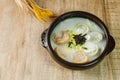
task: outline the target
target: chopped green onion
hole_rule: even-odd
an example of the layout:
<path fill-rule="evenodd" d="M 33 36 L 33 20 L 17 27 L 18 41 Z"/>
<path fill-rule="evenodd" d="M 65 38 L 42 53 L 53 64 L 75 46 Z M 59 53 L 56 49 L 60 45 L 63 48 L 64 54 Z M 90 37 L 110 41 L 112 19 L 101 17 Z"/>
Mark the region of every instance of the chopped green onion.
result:
<path fill-rule="evenodd" d="M 81 47 L 86 50 L 89 48 L 85 47 Z"/>

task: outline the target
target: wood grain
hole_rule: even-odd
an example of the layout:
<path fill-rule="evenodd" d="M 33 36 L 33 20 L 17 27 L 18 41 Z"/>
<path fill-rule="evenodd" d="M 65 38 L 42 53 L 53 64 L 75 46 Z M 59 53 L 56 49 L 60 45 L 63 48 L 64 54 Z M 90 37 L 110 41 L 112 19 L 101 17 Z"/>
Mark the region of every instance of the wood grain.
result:
<path fill-rule="evenodd" d="M 40 41 L 40 37 L 42 32 L 49 26 L 52 21 L 46 24 L 46 25 L 41 23 L 33 16 L 30 15 L 28 11 L 22 10 L 18 7 L 14 1 L 15 0 L 0 0 L 0 80 L 89 80 L 120 80 L 120 54 L 119 56 L 120 50 L 120 21 L 120 1 L 118 0 L 35 0 L 38 2 L 42 2 L 38 5 L 44 8 L 49 9 L 56 13 L 58 15 L 59 15 L 66 12 L 74 10 L 80 10 L 89 12 L 93 14 L 94 14 L 100 18 L 108 25 L 108 30 L 109 28 L 110 32 L 115 39 L 116 41 L 116 46 L 113 52 L 110 53 L 100 64 L 93 68 L 85 71 L 78 71 L 67 69 L 61 66 L 54 61 L 46 50 L 41 46 Z"/>

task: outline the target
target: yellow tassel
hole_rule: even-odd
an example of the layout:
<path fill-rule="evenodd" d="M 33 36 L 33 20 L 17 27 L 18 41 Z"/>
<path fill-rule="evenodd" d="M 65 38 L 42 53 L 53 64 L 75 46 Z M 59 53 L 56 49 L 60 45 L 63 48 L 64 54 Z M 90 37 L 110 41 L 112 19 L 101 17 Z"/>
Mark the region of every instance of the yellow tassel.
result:
<path fill-rule="evenodd" d="M 46 22 L 47 17 L 48 18 L 52 18 L 56 17 L 55 14 L 52 14 L 54 13 L 48 10 L 45 10 L 38 7 L 33 1 L 34 0 L 28 0 L 29 3 L 31 7 L 32 7 L 35 14 L 38 19 L 43 22 Z"/>

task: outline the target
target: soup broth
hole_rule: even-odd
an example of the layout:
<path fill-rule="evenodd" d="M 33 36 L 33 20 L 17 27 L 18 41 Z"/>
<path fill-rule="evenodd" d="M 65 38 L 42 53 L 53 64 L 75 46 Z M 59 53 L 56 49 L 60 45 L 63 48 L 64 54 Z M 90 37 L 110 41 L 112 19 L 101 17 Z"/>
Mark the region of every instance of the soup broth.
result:
<path fill-rule="evenodd" d="M 66 19 L 60 22 L 54 29 L 50 37 L 51 46 L 58 56 L 65 60 L 69 62 L 76 63 L 80 63 L 80 64 L 89 62 L 95 59 L 100 56 L 104 49 L 106 44 L 105 34 L 97 24 L 90 20 L 85 18 L 69 18 L 67 19 Z"/>

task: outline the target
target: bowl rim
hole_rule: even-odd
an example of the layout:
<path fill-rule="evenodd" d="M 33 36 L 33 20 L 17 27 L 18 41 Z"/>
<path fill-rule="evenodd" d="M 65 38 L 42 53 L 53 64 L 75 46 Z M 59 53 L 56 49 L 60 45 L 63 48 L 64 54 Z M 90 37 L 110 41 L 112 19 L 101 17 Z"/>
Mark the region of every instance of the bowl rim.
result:
<path fill-rule="evenodd" d="M 56 61 L 61 63 L 61 64 L 66 66 L 67 64 L 67 66 L 78 67 L 86 67 L 91 66 L 99 62 L 106 56 L 106 52 L 108 44 L 109 31 L 108 30 L 106 26 L 102 20 L 96 16 L 88 12 L 82 11 L 69 11 L 71 12 L 67 12 L 61 15 L 55 19 L 48 29 L 47 35 L 47 39 L 48 49 L 49 50 L 51 55 L 52 55 L 55 60 L 58 60 Z M 62 21 L 63 20 L 68 19 L 65 17 L 72 18 L 73 16 L 74 15 L 78 15 L 79 16 L 80 15 L 85 17 L 83 18 L 87 18 L 93 21 L 98 25 L 99 25 L 100 28 L 102 28 L 105 34 L 106 40 L 106 45 L 104 50 L 100 56 L 93 60 L 87 63 L 82 64 L 69 62 L 63 59 L 56 54 L 52 48 L 50 41 L 50 36 L 52 32 L 55 27 L 55 25 L 56 25 Z"/>

